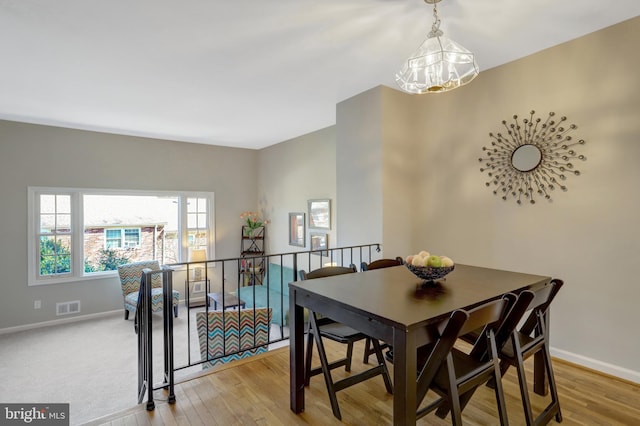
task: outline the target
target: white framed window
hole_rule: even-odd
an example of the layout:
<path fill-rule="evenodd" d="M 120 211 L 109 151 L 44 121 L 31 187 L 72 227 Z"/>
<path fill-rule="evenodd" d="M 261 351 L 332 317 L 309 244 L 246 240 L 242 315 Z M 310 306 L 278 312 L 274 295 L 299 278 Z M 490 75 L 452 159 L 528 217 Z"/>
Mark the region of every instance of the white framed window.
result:
<path fill-rule="evenodd" d="M 73 274 L 72 256 L 74 252 L 72 221 L 72 203 L 73 193 L 62 192 L 56 193 L 50 193 L 44 192 L 40 194 L 34 207 L 34 215 L 37 223 L 36 230 L 32 239 L 37 248 L 35 262 L 38 275 L 44 278 L 55 276 L 61 277 Z"/>
<path fill-rule="evenodd" d="M 103 276 L 107 274 L 116 274 L 117 266 L 134 261 L 156 259 L 161 265 L 187 261 L 191 249 L 206 249 L 208 259 L 215 256 L 213 207 L 215 194 L 199 192 L 178 192 L 29 187 L 28 192 L 29 227 L 28 234 L 28 279 L 29 285 L 35 285 L 75 281 Z"/>

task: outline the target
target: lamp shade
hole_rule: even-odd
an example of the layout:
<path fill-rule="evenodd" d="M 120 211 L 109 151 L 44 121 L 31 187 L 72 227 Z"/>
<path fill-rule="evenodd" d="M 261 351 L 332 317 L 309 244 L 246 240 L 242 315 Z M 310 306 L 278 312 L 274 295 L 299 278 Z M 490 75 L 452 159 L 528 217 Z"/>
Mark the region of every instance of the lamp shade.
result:
<path fill-rule="evenodd" d="M 204 262 L 207 260 L 206 249 L 192 249 L 190 252 L 189 257 L 189 261 L 192 262 Z"/>
<path fill-rule="evenodd" d="M 409 93 L 417 94 L 441 92 L 455 89 L 472 81 L 479 73 L 478 67 L 475 61 L 474 54 L 455 42 L 442 35 L 431 34 L 417 50 L 413 52 L 396 75 L 396 81 L 402 90 Z"/>

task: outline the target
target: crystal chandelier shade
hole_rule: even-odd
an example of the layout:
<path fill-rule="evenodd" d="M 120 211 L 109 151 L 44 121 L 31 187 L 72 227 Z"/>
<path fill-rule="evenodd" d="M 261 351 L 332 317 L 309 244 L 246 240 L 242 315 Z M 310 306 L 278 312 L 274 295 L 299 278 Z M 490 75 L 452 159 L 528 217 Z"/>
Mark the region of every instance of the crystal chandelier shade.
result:
<path fill-rule="evenodd" d="M 396 81 L 400 88 L 408 93 L 417 94 L 442 92 L 452 90 L 470 82 L 478 75 L 479 70 L 475 60 L 474 54 L 455 42 L 444 36 L 439 27 L 440 23 L 435 5 L 438 0 L 424 0 L 428 3 L 434 3 L 434 23 L 428 37 L 417 50 L 413 52 L 396 75 Z"/>

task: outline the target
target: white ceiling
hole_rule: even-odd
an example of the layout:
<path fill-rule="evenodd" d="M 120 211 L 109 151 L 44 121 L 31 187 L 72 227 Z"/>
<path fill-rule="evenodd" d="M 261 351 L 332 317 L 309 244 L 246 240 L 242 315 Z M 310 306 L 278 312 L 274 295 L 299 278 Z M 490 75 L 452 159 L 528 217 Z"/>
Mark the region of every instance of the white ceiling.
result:
<path fill-rule="evenodd" d="M 394 76 L 404 59 L 425 39 L 432 22 L 432 7 L 421 0 L 107 0 L 0 0 L 0 119 L 218 145 L 261 148 L 334 124 L 336 103 L 381 84 L 396 88 Z M 480 69 L 485 70 L 639 15 L 640 0 L 444 0 L 437 5 L 445 34 L 475 53 Z"/>

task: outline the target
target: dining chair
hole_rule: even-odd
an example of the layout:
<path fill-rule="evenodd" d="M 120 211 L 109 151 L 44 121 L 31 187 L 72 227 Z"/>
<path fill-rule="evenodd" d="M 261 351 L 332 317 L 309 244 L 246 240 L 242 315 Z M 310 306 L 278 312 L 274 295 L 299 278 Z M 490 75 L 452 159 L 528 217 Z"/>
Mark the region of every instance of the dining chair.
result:
<path fill-rule="evenodd" d="M 498 329 L 514 302 L 515 297 L 509 294 L 500 299 L 491 301 L 469 310 L 457 309 L 449 317 L 437 325 L 438 336 L 435 341 L 417 349 L 417 360 L 418 372 L 416 397 L 417 405 L 416 417 L 420 418 L 445 405 L 451 412 L 452 425 L 462 425 L 461 413 L 464 407 L 461 397 L 491 379 L 495 381 L 494 391 L 501 425 L 508 425 L 507 413 L 502 385 L 499 360 L 495 337 Z M 483 329 L 482 336 L 477 343 L 484 342 L 478 351 L 472 350 L 468 353 L 453 346 L 460 336 L 477 329 Z M 423 402 L 430 389 L 440 397 L 423 406 Z"/>
<path fill-rule="evenodd" d="M 401 256 L 394 259 L 388 258 L 379 259 L 372 262 L 371 263 L 361 262 L 361 271 L 365 271 L 397 266 L 403 265 L 404 261 Z M 374 349 L 370 337 L 367 337 L 364 348 L 363 363 L 368 364 L 369 358 L 370 355 L 374 354 Z M 381 349 L 387 349 L 391 347 L 390 345 L 384 342 L 379 341 Z"/>
<path fill-rule="evenodd" d="M 389 258 L 378 259 L 370 263 L 361 262 L 361 271 L 373 270 L 377 269 L 390 267 L 402 265 L 404 264 L 404 260 L 399 256 L 393 259 Z"/>
<path fill-rule="evenodd" d="M 469 353 L 472 357 L 482 360 L 486 360 L 491 356 L 485 335 L 488 327 L 495 327 L 495 340 L 499 358 L 501 349 L 510 341 L 512 333 L 514 332 L 525 314 L 531 302 L 534 298 L 534 293 L 529 290 L 525 290 L 516 295 L 510 292 L 502 297 L 507 300 L 506 312 L 504 316 L 498 324 L 490 324 L 461 335 L 459 339 L 471 344 L 472 348 Z M 460 396 L 461 411 L 466 405 L 477 388 L 473 388 Z M 445 418 L 450 408 L 448 404 L 444 403 L 437 410 L 435 414 L 442 418 Z M 495 387 L 494 379 L 490 379 L 486 384 L 491 388 Z M 506 372 L 501 363 L 501 377 Z"/>
<path fill-rule="evenodd" d="M 346 388 L 379 375 L 382 375 L 388 393 L 393 393 L 391 379 L 377 338 L 372 340 L 378 363 L 375 367 L 334 382 L 330 370 L 344 366 L 347 373 L 351 371 L 352 356 L 354 343 L 367 338 L 368 336 L 357 330 L 309 310 L 309 316 L 305 362 L 305 386 L 309 386 L 311 377 L 318 374 L 323 374 L 334 416 L 341 420 L 341 415 L 336 393 Z M 301 270 L 299 274 L 301 281 L 357 272 L 355 265 L 349 267 L 334 266 L 328 267 L 322 267 L 309 272 Z M 346 357 L 329 363 L 323 343 L 323 338 L 347 345 Z M 311 367 L 314 340 L 316 344 L 321 366 L 316 368 Z"/>
<path fill-rule="evenodd" d="M 533 291 L 535 296 L 530 303 L 527 309 L 528 315 L 522 326 L 512 332 L 510 342 L 503 346 L 499 353 L 501 364 L 501 373 L 504 374 L 510 366 L 516 367 L 518 376 L 525 419 L 527 426 L 547 424 L 554 415 L 557 422 L 561 422 L 562 418 L 555 379 L 553 372 L 549 347 L 548 314 L 550 305 L 563 285 L 563 281 L 559 279 L 552 279 L 548 285 Z M 548 406 L 534 419 L 530 400 L 524 365 L 524 361 L 538 353 L 542 355 L 545 371 L 548 381 L 551 400 Z"/>

